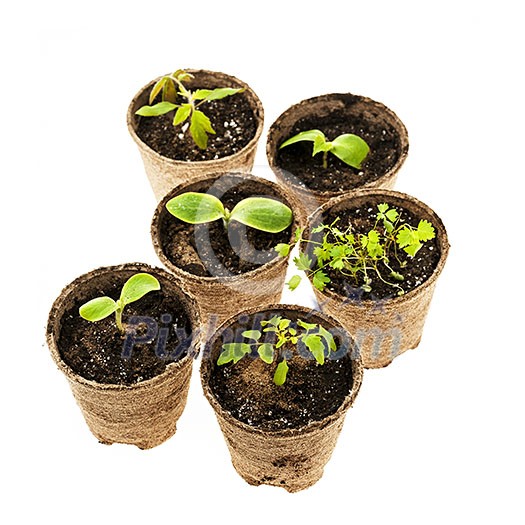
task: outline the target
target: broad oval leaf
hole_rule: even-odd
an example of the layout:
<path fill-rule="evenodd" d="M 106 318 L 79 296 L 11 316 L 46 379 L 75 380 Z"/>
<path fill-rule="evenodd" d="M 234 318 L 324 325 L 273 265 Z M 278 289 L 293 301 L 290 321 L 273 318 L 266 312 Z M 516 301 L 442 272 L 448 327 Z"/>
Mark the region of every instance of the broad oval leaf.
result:
<path fill-rule="evenodd" d="M 229 343 L 222 346 L 224 351 L 219 358 L 217 364 L 224 364 L 219 361 L 224 353 L 226 352 L 226 355 L 231 356 L 231 360 L 235 364 L 247 354 L 251 352 L 251 345 L 244 343 Z"/>
<path fill-rule="evenodd" d="M 224 206 L 218 198 L 210 194 L 194 192 L 186 192 L 175 197 L 167 202 L 166 207 L 170 214 L 183 221 L 192 224 L 198 224 L 210 222 L 225 217 L 225 213 Z"/>
<path fill-rule="evenodd" d="M 253 340 L 257 341 L 261 338 L 262 334 L 259 330 L 249 330 L 242 332 L 242 336 L 248 339 L 253 339 Z"/>
<path fill-rule="evenodd" d="M 170 102 L 164 101 L 156 104 L 152 106 L 143 106 L 138 110 L 136 112 L 137 115 L 149 117 L 152 116 L 159 116 L 167 113 L 171 111 L 177 107 L 176 105 Z"/>
<path fill-rule="evenodd" d="M 288 255 L 290 251 L 290 244 L 280 243 L 274 247 L 274 250 L 280 255 L 278 256 L 284 257 L 288 256 Z"/>
<path fill-rule="evenodd" d="M 258 353 L 263 362 L 270 364 L 273 362 L 274 356 L 274 348 L 272 344 L 268 343 L 264 343 L 260 345 L 258 349 Z"/>
<path fill-rule="evenodd" d="M 281 202 L 272 199 L 260 197 L 250 197 L 239 202 L 233 209 L 231 213 L 231 219 L 242 223 L 250 227 L 267 232 L 276 233 L 281 231 L 288 227 L 291 223 L 293 218 L 291 209 Z"/>
<path fill-rule="evenodd" d="M 163 87 L 162 94 L 162 100 L 168 102 L 175 103 L 177 98 L 177 91 L 174 80 L 168 77 Z"/>
<path fill-rule="evenodd" d="M 326 137 L 322 131 L 314 129 L 315 130 L 309 130 L 301 132 L 294 136 L 288 139 L 281 144 L 279 148 L 280 149 L 298 142 L 305 141 L 310 141 L 314 142 L 320 138 L 324 141 L 326 141 Z"/>
<path fill-rule="evenodd" d="M 81 317 L 89 321 L 94 322 L 98 321 L 107 317 L 116 311 L 117 307 L 117 303 L 113 299 L 104 296 L 93 299 L 81 306 L 79 310 L 79 313 Z"/>
<path fill-rule="evenodd" d="M 294 291 L 299 285 L 301 281 L 301 276 L 297 275 L 295 275 L 290 278 L 290 279 L 286 284 L 291 291 Z"/>
<path fill-rule="evenodd" d="M 334 339 L 333 335 L 327 330 L 323 327 L 319 325 L 319 335 L 324 338 L 328 346 L 329 350 L 329 351 L 334 352 L 337 350 L 337 346 Z"/>
<path fill-rule="evenodd" d="M 323 365 L 325 361 L 325 356 L 324 354 L 325 348 L 320 335 L 315 335 L 311 334 L 303 336 L 302 340 L 314 357 L 319 364 Z"/>
<path fill-rule="evenodd" d="M 190 133 L 194 141 L 199 148 L 203 149 L 207 149 L 208 138 L 208 134 L 215 134 L 215 131 L 211 125 L 210 119 L 203 113 L 198 110 L 194 110 L 191 116 Z"/>
<path fill-rule="evenodd" d="M 285 383 L 287 374 L 289 369 L 288 365 L 285 359 L 278 364 L 278 365 L 274 374 L 274 378 L 273 379 L 274 383 L 278 386 L 280 386 Z"/>
<path fill-rule="evenodd" d="M 127 280 L 122 289 L 120 297 L 120 300 L 124 306 L 136 301 L 149 292 L 160 290 L 160 282 L 153 276 L 146 273 L 137 273 Z"/>
<path fill-rule="evenodd" d="M 370 149 L 367 143 L 361 138 L 353 134 L 343 134 L 333 140 L 331 152 L 348 165 L 349 165 L 355 168 L 360 168 L 362 163 L 369 153 Z"/>
<path fill-rule="evenodd" d="M 182 104 L 177 110 L 174 117 L 173 123 L 174 127 L 184 122 L 189 116 L 192 110 L 192 108 L 191 104 Z"/>

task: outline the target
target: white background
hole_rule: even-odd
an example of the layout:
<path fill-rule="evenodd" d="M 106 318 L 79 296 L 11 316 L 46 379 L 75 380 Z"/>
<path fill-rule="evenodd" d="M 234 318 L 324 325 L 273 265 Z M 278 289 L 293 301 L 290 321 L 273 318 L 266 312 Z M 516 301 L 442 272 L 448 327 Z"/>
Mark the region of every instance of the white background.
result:
<path fill-rule="evenodd" d="M 239 523 L 316 523 L 338 521 L 363 524 L 524 523 L 523 338 L 523 146 L 524 142 L 523 21 L 518 1 L 364 2 L 238 2 L 171 2 L 21 2 L 1 9 L 2 103 L 0 130 L 2 137 L 2 349 L 1 512 L 3 523 L 176 523 L 182 520 Z M 102 265 L 139 260 L 158 264 L 149 240 L 149 226 L 155 203 L 138 152 L 125 127 L 126 108 L 134 93 L 151 78 L 182 66 L 228 72 L 248 82 L 262 99 L 266 114 L 266 127 L 291 104 L 308 97 L 331 92 L 353 92 L 382 101 L 398 114 L 410 132 L 410 155 L 400 173 L 397 189 L 413 194 L 435 209 L 447 226 L 452 247 L 447 265 L 440 278 L 420 348 L 398 358 L 389 368 L 365 373 L 364 383 L 320 483 L 295 496 L 273 487 L 250 487 L 233 471 L 222 435 L 194 374 L 188 403 L 175 437 L 149 452 L 125 445 L 102 446 L 89 432 L 62 375 L 56 369 L 43 342 L 47 312 L 61 288 L 78 275 Z M 263 136 L 254 173 L 266 174 Z M 303 292 L 286 300 L 307 301 L 308 291 Z"/>

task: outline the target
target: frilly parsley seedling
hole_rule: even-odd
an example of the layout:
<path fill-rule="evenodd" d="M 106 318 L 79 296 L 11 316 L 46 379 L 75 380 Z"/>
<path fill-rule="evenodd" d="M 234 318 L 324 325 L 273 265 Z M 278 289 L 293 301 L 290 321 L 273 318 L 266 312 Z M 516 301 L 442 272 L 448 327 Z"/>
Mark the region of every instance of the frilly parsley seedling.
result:
<path fill-rule="evenodd" d="M 342 134 L 337 137 L 331 142 L 327 140 L 323 132 L 319 130 L 308 130 L 300 133 L 288 139 L 280 145 L 280 149 L 299 142 L 305 141 L 309 141 L 313 142 L 313 150 L 312 157 L 323 152 L 323 168 L 327 168 L 327 159 L 329 151 L 349 166 L 360 169 L 362 163 L 367 156 L 370 150 L 369 146 L 363 139 L 356 135 L 352 134 Z"/>
<path fill-rule="evenodd" d="M 222 219 L 226 229 L 230 221 L 234 220 L 253 228 L 272 233 L 277 233 L 288 227 L 292 221 L 292 212 L 290 208 L 281 202 L 269 198 L 257 197 L 246 198 L 235 205 L 231 212 L 223 206 L 222 202 L 216 197 L 207 193 L 187 192 L 174 197 L 166 205 L 167 210 L 178 219 L 191 224 L 200 224 Z"/>
<path fill-rule="evenodd" d="M 327 355 L 338 350 L 335 341 L 331 333 L 320 325 L 297 320 L 294 327 L 291 320 L 276 315 L 266 321 L 261 321 L 261 326 L 266 327 L 262 330 L 249 330 L 242 332 L 242 336 L 251 342 L 231 343 L 223 344 L 221 353 L 217 361 L 218 366 L 232 362 L 235 364 L 245 356 L 256 350 L 260 359 L 268 364 L 272 364 L 276 359 L 280 359 L 274 374 L 273 380 L 276 385 L 280 386 L 285 383 L 289 367 L 287 361 L 287 354 L 278 350 L 288 343 L 295 346 L 300 342 L 304 344 L 315 359 L 319 365 L 323 365 Z M 270 342 L 265 340 L 261 341 L 264 333 L 275 334 Z"/>
<path fill-rule="evenodd" d="M 142 106 L 135 114 L 147 117 L 163 115 L 175 110 L 173 121 L 174 126 L 180 125 L 189 119 L 190 123 L 189 131 L 194 141 L 199 148 L 206 149 L 208 142 L 208 134 L 215 134 L 209 118 L 199 108 L 206 102 L 218 100 L 241 92 L 245 89 L 230 88 L 202 89 L 191 91 L 183 84 L 194 76 L 182 70 L 178 70 L 172 74 L 162 77 L 153 87 L 149 96 L 149 105 Z M 183 96 L 184 102 L 177 103 L 177 95 Z M 161 101 L 151 106 L 160 93 Z"/>
<path fill-rule="evenodd" d="M 157 279 L 151 275 L 146 273 L 139 273 L 134 275 L 126 281 L 121 291 L 120 298 L 116 301 L 106 296 L 99 297 L 91 300 L 80 307 L 79 312 L 80 316 L 89 321 L 95 322 L 103 319 L 114 313 L 117 327 L 120 333 L 124 335 L 125 331 L 122 322 L 122 315 L 125 306 L 140 299 L 146 294 L 152 291 L 160 290 L 160 285 Z"/>
<path fill-rule="evenodd" d="M 312 230 L 313 234 L 324 232 L 322 242 L 302 238 L 302 230 L 296 230 L 295 242 L 306 242 L 315 246 L 313 252 L 317 260 L 314 268 L 312 258 L 306 253 L 301 251 L 293 260 L 298 270 L 306 272 L 312 279 L 313 286 L 322 291 L 331 280 L 324 270 L 329 267 L 352 279 L 365 292 L 372 292 L 370 274 L 375 273 L 383 282 L 397 290 L 398 295 L 404 294 L 404 290 L 400 284 L 405 278 L 402 274 L 393 270 L 390 265 L 390 259 L 395 258 L 402 269 L 407 265 L 407 261 L 399 261 L 399 249 L 404 251 L 413 258 L 425 242 L 435 238 L 435 232 L 431 223 L 424 219 L 419 221 L 417 228 L 400 222 L 400 215 L 396 208 L 390 208 L 387 203 L 377 205 L 378 210 L 374 227 L 365 234 L 354 233 L 351 225 L 343 231 L 336 226 L 338 218 L 330 225 L 323 224 Z M 291 246 L 287 244 L 278 244 L 275 249 L 282 257 L 289 253 Z M 295 274 L 287 284 L 292 291 L 300 284 L 301 278 Z"/>

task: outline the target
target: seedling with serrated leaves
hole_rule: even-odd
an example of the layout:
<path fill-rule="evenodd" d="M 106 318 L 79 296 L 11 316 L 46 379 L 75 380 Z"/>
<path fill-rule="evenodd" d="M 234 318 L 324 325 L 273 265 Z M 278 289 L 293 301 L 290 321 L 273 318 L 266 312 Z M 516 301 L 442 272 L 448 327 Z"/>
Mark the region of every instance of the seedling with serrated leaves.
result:
<path fill-rule="evenodd" d="M 249 197 L 236 204 L 230 212 L 217 197 L 207 193 L 187 192 L 175 197 L 167 202 L 166 207 L 171 214 L 182 221 L 192 224 L 206 223 L 221 219 L 226 230 L 230 221 L 234 220 L 253 228 L 267 232 L 274 233 L 280 232 L 289 226 L 292 221 L 292 212 L 290 208 L 281 202 L 273 199 L 260 197 Z"/>
<path fill-rule="evenodd" d="M 332 141 L 328 141 L 326 137 L 322 131 L 313 129 L 302 132 L 288 139 L 280 145 L 280 149 L 299 142 L 308 141 L 313 142 L 313 150 L 312 157 L 323 152 L 323 168 L 327 169 L 328 157 L 328 153 L 331 153 L 348 165 L 355 168 L 360 169 L 362 163 L 367 156 L 370 150 L 369 146 L 363 139 L 356 135 L 352 134 L 341 134 Z"/>
<path fill-rule="evenodd" d="M 115 317 L 116 325 L 120 333 L 124 335 L 125 331 L 122 321 L 122 316 L 125 306 L 140 299 L 149 292 L 160 290 L 160 285 L 157 279 L 151 275 L 146 273 L 139 273 L 134 275 L 126 281 L 121 291 L 120 298 L 116 301 L 109 297 L 105 296 L 99 297 L 91 300 L 80 307 L 79 312 L 80 316 L 89 321 L 94 322 L 101 320 L 115 313 Z"/>
<path fill-rule="evenodd" d="M 293 259 L 298 270 L 304 271 L 310 276 L 315 287 L 322 291 L 331 280 L 325 270 L 330 268 L 352 279 L 365 292 L 372 292 L 370 274 L 375 273 L 381 281 L 395 289 L 398 295 L 404 295 L 404 289 L 399 283 L 404 280 L 404 276 L 391 268 L 390 261 L 395 258 L 401 268 L 407 267 L 407 261 L 399 260 L 399 249 L 413 258 L 425 242 L 435 238 L 435 232 L 431 223 L 423 219 L 419 221 L 417 228 L 401 222 L 401 216 L 397 209 L 381 202 L 377 207 L 376 221 L 373 228 L 365 234 L 355 233 L 351 225 L 343 231 L 337 227 L 338 218 L 330 225 L 322 224 L 311 231 L 315 234 L 325 232 L 321 242 L 302 238 L 302 229 L 296 232 L 295 242 L 305 242 L 314 245 L 313 254 L 316 258 L 315 266 L 311 257 L 306 252 L 301 252 Z M 275 249 L 282 256 L 286 256 L 292 247 L 286 244 L 278 244 Z M 301 278 L 295 274 L 287 284 L 292 291 L 300 284 Z"/>
<path fill-rule="evenodd" d="M 208 135 L 215 133 L 208 116 L 198 108 L 207 102 L 222 99 L 244 91 L 244 88 L 233 88 L 199 89 L 192 92 L 183 84 L 194 76 L 183 70 L 178 70 L 171 74 L 163 77 L 153 86 L 149 96 L 149 105 L 143 106 L 136 111 L 137 115 L 148 117 L 160 116 L 175 110 L 173 125 L 178 126 L 189 120 L 190 124 L 189 131 L 196 145 L 202 149 L 207 149 Z M 154 100 L 160 95 L 161 101 L 153 105 Z M 183 102 L 177 102 L 178 95 L 183 98 Z"/>
<path fill-rule="evenodd" d="M 287 352 L 279 351 L 284 347 L 289 346 L 296 347 L 301 341 L 320 365 L 325 364 L 325 359 L 331 352 L 335 352 L 337 348 L 335 341 L 331 333 L 320 325 L 299 320 L 294 323 L 288 319 L 275 315 L 271 319 L 261 322 L 262 332 L 258 330 L 245 330 L 241 335 L 250 342 L 231 343 L 223 344 L 221 353 L 217 361 L 218 366 L 232 362 L 235 364 L 243 358 L 256 350 L 259 358 L 267 364 L 271 364 L 276 360 L 280 360 L 274 373 L 273 381 L 278 387 L 285 383 L 289 368 L 287 360 L 289 356 Z M 273 334 L 271 340 L 261 340 L 263 333 Z"/>

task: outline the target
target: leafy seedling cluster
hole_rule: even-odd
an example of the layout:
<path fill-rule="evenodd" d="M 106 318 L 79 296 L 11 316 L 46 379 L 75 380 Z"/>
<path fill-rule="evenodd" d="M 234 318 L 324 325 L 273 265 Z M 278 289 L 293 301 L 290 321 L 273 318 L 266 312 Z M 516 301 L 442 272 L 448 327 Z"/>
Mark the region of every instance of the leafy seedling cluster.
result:
<path fill-rule="evenodd" d="M 352 134 L 341 134 L 332 141 L 328 141 L 326 137 L 322 131 L 313 129 L 302 132 L 288 139 L 280 145 L 280 149 L 299 142 L 308 141 L 313 142 L 313 150 L 312 157 L 323 152 L 323 168 L 327 169 L 328 153 L 333 154 L 349 166 L 360 169 L 362 163 L 367 156 L 370 150 L 369 146 L 363 139 L 356 135 Z"/>
<path fill-rule="evenodd" d="M 125 334 L 125 330 L 122 321 L 122 316 L 125 306 L 138 300 L 148 293 L 152 291 L 160 290 L 160 285 L 157 279 L 151 275 L 146 273 L 139 273 L 134 275 L 126 281 L 121 291 L 120 298 L 116 301 L 109 297 L 105 296 L 95 298 L 89 301 L 80 307 L 79 312 L 80 316 L 89 321 L 94 322 L 101 320 L 114 313 L 117 328 L 121 334 Z"/>
<path fill-rule="evenodd" d="M 370 276 L 372 272 L 382 281 L 396 290 L 398 295 L 404 295 L 404 290 L 400 283 L 404 280 L 404 276 L 391 268 L 390 261 L 395 258 L 401 268 L 406 267 L 408 262 L 399 260 L 399 251 L 402 250 L 412 258 L 416 255 L 425 242 L 435 238 L 435 232 L 431 223 L 423 219 L 419 221 L 417 228 L 401 222 L 401 216 L 397 209 L 384 203 L 377 205 L 376 221 L 373 228 L 366 233 L 355 233 L 351 225 L 343 231 L 337 227 L 338 218 L 330 225 L 322 224 L 312 230 L 313 235 L 324 232 L 321 242 L 302 238 L 303 230 L 297 230 L 295 241 L 307 243 L 314 246 L 313 254 L 316 258 L 315 264 L 310 256 L 304 251 L 300 251 L 294 262 L 298 270 L 305 271 L 317 289 L 322 291 L 331 280 L 325 270 L 331 268 L 352 279 L 365 292 L 372 292 Z M 281 243 L 274 248 L 282 256 L 287 256 L 291 248 L 290 244 Z M 292 291 L 298 286 L 301 280 L 300 276 L 294 275 L 287 284 Z"/>
<path fill-rule="evenodd" d="M 251 197 L 238 202 L 230 212 L 217 197 L 206 193 L 186 192 L 175 197 L 166 204 L 167 210 L 175 217 L 185 222 L 192 224 L 208 223 L 222 218 L 226 230 L 230 221 L 234 220 L 253 228 L 270 233 L 277 233 L 287 228 L 292 223 L 292 212 L 290 208 L 281 202 L 272 199 L 260 197 Z"/>
<path fill-rule="evenodd" d="M 251 342 L 228 343 L 222 345 L 222 351 L 217 361 L 218 366 L 232 362 L 235 364 L 244 357 L 255 352 L 261 360 L 268 364 L 272 364 L 275 360 L 279 360 L 273 379 L 274 383 L 279 386 L 285 383 L 289 368 L 287 360 L 291 357 L 288 351 L 280 351 L 285 345 L 295 347 L 300 343 L 304 344 L 320 366 L 324 364 L 326 356 L 338 349 L 331 333 L 320 325 L 299 320 L 293 324 L 291 320 L 275 315 L 271 319 L 261 322 L 262 332 L 258 330 L 249 330 L 242 332 L 242 336 Z M 263 333 L 270 334 L 270 338 L 263 338 Z"/>
<path fill-rule="evenodd" d="M 198 89 L 192 92 L 183 83 L 193 78 L 191 74 L 183 70 L 178 70 L 171 74 L 163 77 L 153 86 L 149 96 L 149 105 L 143 106 L 136 111 L 137 116 L 152 117 L 163 115 L 175 110 L 173 121 L 173 126 L 180 126 L 189 119 L 190 124 L 189 131 L 196 145 L 201 149 L 207 148 L 209 134 L 215 134 L 209 118 L 204 112 L 198 109 L 207 102 L 222 99 L 244 91 L 242 88 L 234 88 Z M 162 101 L 152 105 L 159 93 Z M 183 102 L 177 103 L 178 96 L 182 97 Z"/>

